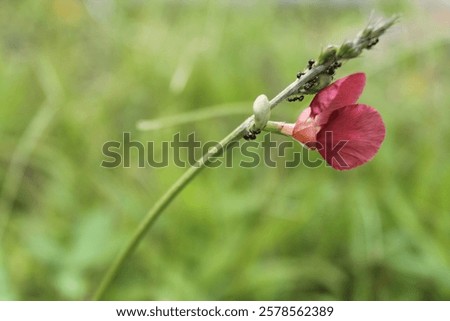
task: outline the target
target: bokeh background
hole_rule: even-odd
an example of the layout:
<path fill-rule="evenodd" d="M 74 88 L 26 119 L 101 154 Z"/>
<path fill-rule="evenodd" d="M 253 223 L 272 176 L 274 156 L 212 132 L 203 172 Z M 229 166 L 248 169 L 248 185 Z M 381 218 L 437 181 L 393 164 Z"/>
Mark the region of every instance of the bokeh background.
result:
<path fill-rule="evenodd" d="M 372 12 L 378 17 L 401 13 L 401 21 L 384 36 L 376 47 L 342 66 L 337 77 L 364 70 L 368 84 L 360 101 L 378 108 L 385 121 L 388 135 L 374 161 L 353 171 L 339 172 L 324 166 L 313 169 L 302 166 L 292 168 L 264 166 L 205 169 L 173 202 L 128 261 L 106 295 L 107 300 L 450 300 L 450 32 L 450 5 L 448 1 L 203 1 L 25 0 L 0 2 L 0 298 L 4 300 L 88 300 L 117 252 L 124 246 L 147 211 L 185 169 L 172 165 L 166 168 L 138 168 L 134 152 L 131 168 L 101 168 L 103 143 L 121 138 L 128 131 L 136 141 L 171 141 L 175 132 L 185 136 L 193 131 L 200 141 L 220 140 L 250 113 L 253 99 L 263 92 L 271 98 L 293 80 L 297 72 L 326 45 L 350 39 L 366 25 Z M 155 131 L 139 131 L 135 124 L 142 119 L 157 119 L 212 109 L 221 110 L 217 118 L 163 127 Z M 293 122 L 312 97 L 300 103 L 283 103 L 273 112 L 273 119 Z M 244 157 L 234 152 L 235 165 Z"/>

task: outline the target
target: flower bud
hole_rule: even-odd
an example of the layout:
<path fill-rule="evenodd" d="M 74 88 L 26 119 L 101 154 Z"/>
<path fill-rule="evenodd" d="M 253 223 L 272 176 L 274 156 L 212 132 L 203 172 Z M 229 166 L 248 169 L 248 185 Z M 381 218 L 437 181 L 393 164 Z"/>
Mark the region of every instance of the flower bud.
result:
<path fill-rule="evenodd" d="M 349 59 L 354 58 L 360 55 L 361 51 L 361 48 L 357 47 L 353 42 L 349 41 L 348 41 L 343 44 L 342 44 L 337 53 L 338 59 Z"/>
<path fill-rule="evenodd" d="M 259 95 L 255 100 L 253 104 L 254 122 L 255 122 L 254 126 L 254 130 L 259 130 L 263 129 L 269 120 L 270 118 L 270 104 L 268 99 L 266 95 Z"/>
<path fill-rule="evenodd" d="M 366 27 L 361 33 L 360 37 L 363 38 L 368 38 L 372 37 L 373 31 L 374 31 L 372 27 L 368 26 L 370 27 Z"/>
<path fill-rule="evenodd" d="M 337 47 L 333 45 L 329 45 L 320 55 L 318 59 L 318 63 L 319 65 L 324 64 L 331 61 L 335 60 L 337 51 Z"/>

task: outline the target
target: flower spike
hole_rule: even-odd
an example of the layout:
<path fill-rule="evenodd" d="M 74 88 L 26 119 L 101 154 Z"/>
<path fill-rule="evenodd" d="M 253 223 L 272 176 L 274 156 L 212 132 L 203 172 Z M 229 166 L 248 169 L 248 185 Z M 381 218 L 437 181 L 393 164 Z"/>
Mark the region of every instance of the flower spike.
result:
<path fill-rule="evenodd" d="M 311 149 L 317 149 L 321 155 L 335 170 L 346 170 L 354 168 L 367 162 L 375 156 L 385 137 L 385 126 L 379 113 L 371 106 L 356 103 L 364 88 L 366 79 L 364 73 L 356 73 L 340 79 L 320 91 L 313 99 L 310 106 L 302 112 L 294 125 L 284 125 L 284 133 L 288 134 Z"/>

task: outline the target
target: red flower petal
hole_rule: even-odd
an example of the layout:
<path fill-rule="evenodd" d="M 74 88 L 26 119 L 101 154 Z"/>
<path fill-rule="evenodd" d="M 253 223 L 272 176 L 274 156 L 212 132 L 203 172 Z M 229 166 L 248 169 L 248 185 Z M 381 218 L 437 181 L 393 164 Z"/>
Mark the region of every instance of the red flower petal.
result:
<path fill-rule="evenodd" d="M 311 142 L 315 142 L 317 133 L 319 128 L 318 128 L 314 119 L 309 117 L 310 116 L 311 108 L 306 108 L 299 116 L 294 126 L 293 130 L 291 134 L 293 138 L 304 144 Z"/>
<path fill-rule="evenodd" d="M 319 125 L 326 123 L 329 116 L 334 110 L 356 103 L 364 88 L 366 79 L 364 73 L 355 73 L 340 79 L 320 91 L 314 98 L 311 103 L 311 116 L 315 117 L 319 115 L 317 121 Z"/>
<path fill-rule="evenodd" d="M 304 109 L 299 116 L 296 122 L 296 124 L 305 122 L 310 116 L 311 114 L 311 108 L 309 107 L 305 109 Z"/>
<path fill-rule="evenodd" d="M 300 142 L 309 146 L 308 143 L 314 143 L 316 140 L 316 135 L 318 131 L 318 127 L 315 124 L 314 120 L 311 119 L 311 121 L 303 124 L 302 126 L 295 126 L 294 131 L 293 129 L 292 137 Z"/>
<path fill-rule="evenodd" d="M 376 110 L 369 106 L 361 104 L 355 104 L 335 110 L 330 116 L 327 123 L 321 129 L 317 134 L 317 149 L 324 159 L 334 168 L 338 170 L 346 170 L 354 168 L 363 164 L 370 160 L 374 157 L 385 137 L 385 128 L 381 116 Z"/>

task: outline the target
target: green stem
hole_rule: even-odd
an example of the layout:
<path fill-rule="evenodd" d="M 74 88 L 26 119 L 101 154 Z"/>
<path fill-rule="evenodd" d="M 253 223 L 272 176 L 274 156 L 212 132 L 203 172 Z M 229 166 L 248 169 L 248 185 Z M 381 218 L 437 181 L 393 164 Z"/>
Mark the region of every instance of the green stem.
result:
<path fill-rule="evenodd" d="M 99 287 L 92 298 L 95 300 L 101 300 L 106 290 L 117 274 L 120 268 L 135 249 L 147 232 L 153 225 L 157 219 L 165 209 L 172 201 L 189 183 L 214 157 L 222 152 L 225 152 L 232 142 L 239 140 L 253 121 L 253 116 L 251 116 L 240 125 L 211 149 L 198 161 L 185 172 L 166 192 L 148 212 L 135 232 L 129 242 L 110 267 L 104 277 Z"/>
<path fill-rule="evenodd" d="M 281 131 L 284 126 L 288 125 L 286 122 L 272 121 L 268 121 L 266 125 L 262 130 L 266 132 L 270 132 L 272 133 L 281 135 L 286 136 L 291 136 Z M 291 124 L 289 125 L 294 125 L 295 124 Z"/>
<path fill-rule="evenodd" d="M 117 274 L 120 268 L 135 249 L 146 233 L 153 225 L 156 220 L 172 201 L 184 188 L 208 163 L 211 159 L 228 148 L 231 142 L 240 139 L 247 130 L 252 127 L 254 121 L 254 117 L 250 116 L 234 130 L 207 153 L 181 176 L 166 192 L 150 210 L 146 215 L 126 246 L 120 253 L 110 267 L 102 280 L 100 285 L 93 297 L 94 300 L 101 300 L 106 290 Z M 300 79 L 297 79 L 282 91 L 269 102 L 271 109 L 295 92 L 308 81 L 325 70 L 327 66 L 321 65 L 311 70 L 304 76 Z"/>
<path fill-rule="evenodd" d="M 5 173 L 3 181 L 0 187 L 0 243 L 6 234 L 8 225 L 12 215 L 13 204 L 16 198 L 26 170 L 28 166 L 34 151 L 39 145 L 39 141 L 54 119 L 61 105 L 63 94 L 62 86 L 54 66 L 51 63 L 46 57 L 38 57 L 36 74 L 45 94 L 45 101 L 40 107 L 38 111 L 25 130 L 22 136 L 19 140 L 14 150 L 11 154 L 11 161 Z"/>
<path fill-rule="evenodd" d="M 99 300 L 103 298 L 106 290 L 117 275 L 118 272 L 126 260 L 133 252 L 142 239 L 158 218 L 165 209 L 172 201 L 205 166 L 218 154 L 227 150 L 231 143 L 242 138 L 243 134 L 254 126 L 254 117 L 250 116 L 226 137 L 204 155 L 177 180 L 148 212 L 128 243 L 109 268 L 103 278 L 99 287 L 92 298 L 95 300 Z M 320 74 L 325 72 L 334 62 L 338 61 L 351 59 L 357 57 L 363 49 L 369 49 L 368 44 L 372 43 L 372 40 L 378 37 L 395 22 L 397 18 L 395 17 L 388 20 L 379 21 L 375 26 L 369 26 L 361 32 L 353 42 L 348 42 L 342 45 L 337 51 L 336 57 L 322 62 L 318 65 L 306 70 L 304 75 L 300 78 L 296 80 L 288 86 L 269 102 L 270 110 L 291 95 L 298 93 L 300 89 L 305 90 L 304 85 Z M 267 130 L 274 129 L 268 126 Z"/>
<path fill-rule="evenodd" d="M 248 114 L 248 110 L 244 108 L 250 103 L 241 102 L 234 104 L 226 104 L 188 112 L 163 118 L 138 121 L 136 126 L 139 130 L 144 131 L 160 130 L 160 129 L 200 121 L 227 116 L 238 115 L 244 115 Z"/>
<path fill-rule="evenodd" d="M 156 220 L 172 201 L 184 188 L 208 163 L 212 158 L 228 148 L 231 142 L 235 141 L 241 138 L 246 131 L 251 128 L 254 122 L 254 116 L 250 116 L 234 130 L 221 141 L 183 174 L 166 192 L 150 210 L 146 215 L 127 245 L 117 257 L 110 267 L 102 280 L 100 285 L 93 297 L 94 300 L 101 300 L 106 290 L 117 274 L 120 268 L 135 249 L 142 239 L 147 231 L 151 228 Z M 302 79 L 297 79 L 287 87 L 269 102 L 271 109 L 295 92 L 309 80 L 325 70 L 326 66 L 319 66 L 309 71 Z"/>

